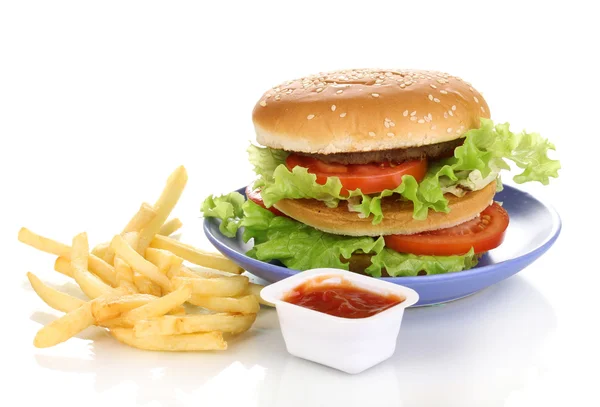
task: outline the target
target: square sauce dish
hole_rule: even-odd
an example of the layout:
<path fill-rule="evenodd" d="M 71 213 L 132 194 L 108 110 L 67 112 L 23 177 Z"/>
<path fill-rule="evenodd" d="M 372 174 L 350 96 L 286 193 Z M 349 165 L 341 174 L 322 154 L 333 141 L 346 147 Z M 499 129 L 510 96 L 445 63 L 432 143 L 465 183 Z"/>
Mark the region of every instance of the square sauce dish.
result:
<path fill-rule="evenodd" d="M 339 269 L 323 268 L 305 271 L 265 287 L 261 292 L 261 298 L 275 305 L 287 350 L 292 355 L 340 370 L 350 374 L 359 373 L 389 358 L 394 354 L 398 335 L 405 309 L 418 301 L 418 294 L 412 289 L 370 277 Z"/>

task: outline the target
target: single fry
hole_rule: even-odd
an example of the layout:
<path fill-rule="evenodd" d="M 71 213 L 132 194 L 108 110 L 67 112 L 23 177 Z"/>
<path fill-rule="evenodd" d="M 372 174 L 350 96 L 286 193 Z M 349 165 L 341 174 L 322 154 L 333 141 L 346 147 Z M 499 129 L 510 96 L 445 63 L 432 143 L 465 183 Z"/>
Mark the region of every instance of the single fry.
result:
<path fill-rule="evenodd" d="M 115 270 L 117 283 L 117 287 L 124 288 L 128 293 L 134 294 L 139 291 L 134 283 L 134 275 L 133 271 L 129 265 L 125 261 L 120 258 L 114 258 Z"/>
<path fill-rule="evenodd" d="M 159 235 L 168 236 L 172 234 L 183 226 L 182 222 L 177 218 L 173 218 L 162 225 L 158 233 Z"/>
<path fill-rule="evenodd" d="M 36 276 L 28 271 L 27 276 L 33 289 L 40 298 L 48 305 L 54 309 L 64 312 L 70 312 L 82 306 L 85 302 L 85 301 L 59 291 L 46 285 Z"/>
<path fill-rule="evenodd" d="M 97 245 L 92 249 L 91 254 L 101 259 L 104 259 L 109 248 L 109 243 L 102 243 Z"/>
<path fill-rule="evenodd" d="M 247 294 L 254 295 L 260 304 L 266 305 L 271 307 L 275 307 L 275 305 L 265 300 L 261 297 L 260 293 L 264 286 L 254 283 L 250 283 L 246 291 Z"/>
<path fill-rule="evenodd" d="M 70 258 L 71 252 L 71 247 L 49 238 L 38 235 L 26 228 L 21 228 L 18 237 L 20 241 L 42 251 L 64 257 Z M 115 285 L 116 281 L 113 267 L 94 255 L 90 255 L 89 258 L 89 270 L 98 276 L 105 282 L 111 285 Z"/>
<path fill-rule="evenodd" d="M 155 299 L 140 307 L 132 310 L 123 316 L 123 321 L 127 324 L 133 325 L 136 321 L 165 315 L 174 309 L 185 303 L 190 297 L 192 293 L 191 286 L 189 285 L 182 285 L 170 293 L 160 298 Z"/>
<path fill-rule="evenodd" d="M 105 296 L 92 303 L 92 315 L 94 316 L 94 320 L 99 324 L 109 320 L 115 319 L 128 312 L 152 302 L 158 298 L 154 296 L 146 294 L 134 294 L 115 297 Z"/>
<path fill-rule="evenodd" d="M 168 251 L 159 249 L 151 248 L 147 248 L 145 254 L 145 258 L 149 261 L 156 265 L 163 274 L 167 274 L 167 273 L 172 266 L 178 267 L 182 265 L 183 259 L 179 257 Z"/>
<path fill-rule="evenodd" d="M 158 284 L 165 293 L 171 291 L 171 285 L 169 279 L 163 274 L 159 270 L 156 266 L 144 258 L 129 245 L 120 235 L 116 235 L 113 239 L 111 245 L 114 249 L 117 255 L 127 262 L 131 266 L 133 270 L 139 272 Z"/>
<path fill-rule="evenodd" d="M 109 332 L 118 340 L 123 343 L 133 347 L 146 350 L 163 351 L 190 351 L 213 350 L 227 350 L 227 344 L 224 340 L 221 332 L 214 332 L 193 334 L 137 337 L 133 329 L 123 328 L 114 328 Z"/>
<path fill-rule="evenodd" d="M 63 342 L 95 323 L 91 310 L 91 303 L 89 302 L 53 321 L 39 330 L 34 339 L 34 345 L 39 348 L 44 348 L 53 346 Z"/>
<path fill-rule="evenodd" d="M 247 314 L 255 314 L 259 312 L 260 306 L 257 298 L 253 295 L 247 295 L 240 297 L 209 297 L 196 295 L 192 295 L 188 300 L 189 303 L 215 312 L 221 312 Z"/>
<path fill-rule="evenodd" d="M 188 267 L 183 267 L 182 274 L 185 274 L 187 276 L 193 276 L 197 277 L 200 276 L 206 278 L 225 277 L 229 277 L 238 275 L 239 274 L 227 272 L 215 269 L 204 267 L 200 267 L 194 267 L 194 269 L 186 268 Z"/>
<path fill-rule="evenodd" d="M 140 232 L 157 214 L 153 207 L 147 203 L 143 203 L 136 214 L 132 217 L 128 223 L 124 228 L 121 233 L 121 235 L 131 232 Z"/>
<path fill-rule="evenodd" d="M 182 243 L 169 237 L 157 235 L 151 242 L 150 247 L 167 250 L 184 259 L 192 263 L 210 268 L 226 271 L 232 273 L 239 274 L 243 272 L 243 269 L 227 258 L 219 253 L 213 253 L 204 251 Z"/>
<path fill-rule="evenodd" d="M 19 230 L 18 236 L 18 240 L 30 246 L 42 251 L 60 256 L 69 256 L 71 249 L 69 246 L 49 238 L 44 237 L 36 234 L 28 229 L 24 227 Z"/>
<path fill-rule="evenodd" d="M 142 230 L 140 236 L 140 242 L 139 249 L 142 254 L 158 232 L 169 216 L 179 199 L 185 187 L 188 178 L 186 169 L 181 165 L 168 178 L 167 183 L 159 198 L 154 204 L 154 208 L 156 215 Z"/>
<path fill-rule="evenodd" d="M 175 335 L 188 334 L 200 332 L 207 332 L 218 331 L 236 334 L 247 331 L 252 325 L 256 318 L 256 314 L 240 315 L 242 314 L 196 314 L 198 315 L 175 316 L 162 316 L 162 317 L 139 321 L 134 326 L 134 332 L 137 337 L 142 337 L 158 335 Z"/>
<path fill-rule="evenodd" d="M 64 257 L 62 256 L 57 258 L 54 264 L 54 270 L 60 273 L 70 277 L 73 277 L 73 275 L 70 263 L 69 257 Z"/>
<path fill-rule="evenodd" d="M 248 283 L 248 278 L 244 276 L 236 276 L 234 277 L 226 277 L 206 279 L 207 278 L 174 277 L 172 280 L 174 286 L 177 287 L 184 284 L 191 284 L 193 294 L 204 296 L 215 296 L 219 297 L 236 296 L 241 294 L 246 290 Z"/>
<path fill-rule="evenodd" d="M 73 238 L 73 244 L 70 255 L 70 265 L 73 277 L 86 295 L 92 299 L 103 295 L 114 294 L 115 290 L 106 284 L 97 277 L 88 271 L 88 252 L 89 248 L 86 233 L 81 233 Z"/>

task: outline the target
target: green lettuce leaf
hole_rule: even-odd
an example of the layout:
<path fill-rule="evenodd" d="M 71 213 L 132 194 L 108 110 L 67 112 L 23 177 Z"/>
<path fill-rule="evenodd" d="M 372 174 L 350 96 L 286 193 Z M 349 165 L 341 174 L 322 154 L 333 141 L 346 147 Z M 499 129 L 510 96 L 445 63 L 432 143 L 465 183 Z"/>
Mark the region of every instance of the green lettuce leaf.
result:
<path fill-rule="evenodd" d="M 347 260 L 355 253 L 372 253 L 372 265 L 365 271 L 375 277 L 380 277 L 384 268 L 390 276 L 414 276 L 423 270 L 430 274 L 436 274 L 458 271 L 472 267 L 477 263 L 472 251 L 463 256 L 418 256 L 398 253 L 386 248 L 383 238 L 342 236 L 326 233 L 286 217 L 277 216 L 251 201 L 238 205 L 243 196 L 235 192 L 221 197 L 209 196 L 202 205 L 204 216 L 220 219 L 227 227 L 219 229 L 227 236 L 234 237 L 239 228 L 243 227 L 243 240 L 247 242 L 254 238 L 254 246 L 247 254 L 252 257 L 265 262 L 277 260 L 292 269 L 305 270 L 314 268 L 329 267 L 348 270 L 349 266 Z"/>
<path fill-rule="evenodd" d="M 536 133 L 512 133 L 508 124 L 494 125 L 490 119 L 481 119 L 481 127 L 466 132 L 463 145 L 455 149 L 454 156 L 432 163 L 424 179 L 419 183 L 410 175 L 404 176 L 402 184 L 392 190 L 385 190 L 377 194 L 366 195 L 357 189 L 344 196 L 341 195 L 342 186 L 338 177 L 329 177 L 325 185 L 317 184 L 315 175 L 308 173 L 306 168 L 296 167 L 290 172 L 284 163 L 288 153 L 281 150 L 252 146 L 248 149 L 251 161 L 259 178 L 255 186 L 260 187 L 263 199 L 268 208 L 281 199 L 300 199 L 305 198 L 321 200 L 329 207 L 336 207 L 342 199 L 348 201 L 349 210 L 357 212 L 359 217 L 366 218 L 372 216 L 372 224 L 378 224 L 383 218 L 380 200 L 395 193 L 414 204 L 413 218 L 420 220 L 426 219 L 430 210 L 449 213 L 448 201 L 444 196 L 445 192 L 461 196 L 468 190 L 480 190 L 496 179 L 500 190 L 499 174 L 502 169 L 509 170 L 508 160 L 513 162 L 524 171 L 513 178 L 518 183 L 537 181 L 545 185 L 549 183 L 549 177 L 557 177 L 560 166 L 559 161 L 550 159 L 547 154 L 549 150 L 554 150 L 554 146 Z"/>
<path fill-rule="evenodd" d="M 424 271 L 429 275 L 456 272 L 469 269 L 475 266 L 479 260 L 472 249 L 464 255 L 442 256 L 424 256 L 402 253 L 397 252 L 388 248 L 385 248 L 371 258 L 372 264 L 365 270 L 370 275 L 380 277 L 383 269 L 385 269 L 389 275 L 394 277 L 403 276 L 415 276 Z"/>

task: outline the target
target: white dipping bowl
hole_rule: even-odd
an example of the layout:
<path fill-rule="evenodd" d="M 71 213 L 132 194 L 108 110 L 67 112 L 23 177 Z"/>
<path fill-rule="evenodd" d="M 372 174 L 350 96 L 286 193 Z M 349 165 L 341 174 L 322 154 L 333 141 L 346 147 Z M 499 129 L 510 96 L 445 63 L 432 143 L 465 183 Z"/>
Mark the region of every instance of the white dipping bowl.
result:
<path fill-rule="evenodd" d="M 415 304 L 418 300 L 418 294 L 412 289 L 367 276 L 339 269 L 321 268 L 301 272 L 262 289 L 261 298 L 275 305 L 287 350 L 292 355 L 340 370 L 350 374 L 359 373 L 391 357 L 395 351 L 397 339 L 405 308 Z M 333 316 L 283 301 L 286 294 L 307 281 L 322 276 L 332 276 L 331 282 L 345 280 L 358 287 L 379 294 L 386 295 L 390 294 L 405 298 L 404 301 L 370 317 L 352 319 Z M 327 278 L 323 283 L 330 282 Z"/>

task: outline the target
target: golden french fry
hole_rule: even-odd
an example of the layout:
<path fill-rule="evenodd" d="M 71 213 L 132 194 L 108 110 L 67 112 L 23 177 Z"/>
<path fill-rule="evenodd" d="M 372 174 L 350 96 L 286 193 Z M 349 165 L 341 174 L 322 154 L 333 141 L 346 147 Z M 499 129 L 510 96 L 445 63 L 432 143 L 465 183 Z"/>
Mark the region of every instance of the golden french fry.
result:
<path fill-rule="evenodd" d="M 221 312 L 247 314 L 255 314 L 259 312 L 260 308 L 257 298 L 253 295 L 247 295 L 240 297 L 209 297 L 196 295 L 192 295 L 188 300 L 189 303 L 212 311 Z"/>
<path fill-rule="evenodd" d="M 25 228 L 21 228 L 18 238 L 22 242 L 42 251 L 70 259 L 71 247 L 51 239 L 36 234 Z M 116 281 L 114 269 L 113 267 L 94 255 L 90 255 L 89 258 L 89 270 L 100 278 L 105 282 L 111 285 L 115 285 Z M 70 276 L 72 273 L 67 274 L 65 269 L 63 273 Z"/>
<path fill-rule="evenodd" d="M 51 322 L 38 331 L 34 340 L 34 345 L 39 348 L 44 348 L 53 346 L 63 342 L 95 323 L 91 310 L 91 302 L 83 304 L 78 308 Z"/>
<path fill-rule="evenodd" d="M 142 230 L 140 234 L 140 246 L 139 244 L 140 253 L 144 253 L 146 249 L 167 219 L 178 201 L 185 187 L 188 178 L 186 169 L 181 165 L 168 178 L 167 183 L 160 196 L 153 206 L 157 214 Z"/>
<path fill-rule="evenodd" d="M 159 270 L 156 266 L 144 258 L 129 245 L 120 235 L 116 235 L 111 242 L 111 247 L 113 247 L 117 255 L 127 262 L 131 266 L 133 270 L 139 272 L 158 284 L 164 292 L 171 292 L 171 285 L 169 279 L 163 274 Z"/>
<path fill-rule="evenodd" d="M 134 272 L 133 282 L 136 289 L 139 293 L 149 294 L 159 296 L 163 293 L 159 286 L 155 284 L 147 277 L 137 272 Z"/>
<path fill-rule="evenodd" d="M 102 243 L 97 245 L 92 249 L 91 254 L 96 256 L 99 258 L 104 259 L 109 248 L 109 243 Z"/>
<path fill-rule="evenodd" d="M 70 277 L 73 277 L 73 275 L 70 263 L 69 257 L 64 257 L 62 256 L 57 258 L 54 264 L 54 270 L 60 273 Z"/>
<path fill-rule="evenodd" d="M 198 277 L 197 278 L 183 277 L 177 277 L 172 278 L 173 285 L 177 287 L 183 284 L 191 284 L 193 294 L 205 296 L 216 296 L 221 297 L 241 295 L 245 290 L 248 284 L 248 278 L 244 276 L 213 278 L 209 279 Z"/>
<path fill-rule="evenodd" d="M 163 351 L 190 351 L 213 350 L 227 350 L 227 344 L 224 340 L 221 332 L 214 332 L 193 334 L 137 337 L 132 329 L 124 328 L 114 328 L 109 331 L 116 339 L 123 343 L 133 347 L 146 350 Z"/>
<path fill-rule="evenodd" d="M 185 303 L 191 297 L 191 286 L 187 285 L 182 285 L 170 293 L 160 298 L 158 298 L 140 307 L 130 311 L 122 318 L 125 323 L 133 325 L 136 321 L 144 319 L 162 316 Z"/>
<path fill-rule="evenodd" d="M 254 283 L 250 283 L 246 291 L 247 294 L 254 295 L 260 304 L 266 305 L 271 307 L 275 307 L 275 305 L 265 300 L 261 297 L 260 293 L 264 286 Z"/>
<path fill-rule="evenodd" d="M 112 319 L 118 318 L 132 310 L 150 303 L 159 298 L 154 296 L 146 294 L 133 294 L 114 297 L 106 296 L 93 302 L 91 311 L 95 321 L 99 324 Z"/>
<path fill-rule="evenodd" d="M 161 235 L 168 236 L 172 234 L 183 226 L 182 222 L 177 218 L 173 218 L 162 225 L 157 234 Z"/>
<path fill-rule="evenodd" d="M 151 248 L 147 248 L 145 254 L 145 258 L 152 263 L 157 266 L 162 273 L 166 274 L 172 266 L 178 267 L 182 265 L 183 259 L 179 257 L 168 251 L 159 249 Z"/>
<path fill-rule="evenodd" d="M 54 289 L 46 285 L 36 276 L 28 271 L 27 276 L 33 289 L 36 293 L 46 304 L 55 309 L 64 312 L 69 312 L 74 310 L 83 305 L 85 301 Z"/>
<path fill-rule="evenodd" d="M 123 230 L 122 229 L 121 235 L 131 232 L 139 232 L 148 225 L 148 223 L 158 214 L 153 207 L 147 203 L 143 203 L 138 211 L 130 220 Z"/>
<path fill-rule="evenodd" d="M 88 264 L 88 252 L 89 248 L 86 233 L 81 233 L 73 238 L 73 243 L 70 255 L 70 265 L 73 277 L 86 295 L 92 299 L 104 295 L 113 294 L 117 293 L 114 289 L 106 284 L 97 277 L 89 272 L 87 268 Z"/>
<path fill-rule="evenodd" d="M 239 275 L 239 274 L 227 272 L 215 269 L 204 267 L 194 267 L 194 269 L 191 269 L 184 266 L 182 271 L 182 275 L 189 276 L 193 276 L 197 277 L 200 276 L 206 278 L 225 277 L 229 277 Z"/>
<path fill-rule="evenodd" d="M 69 246 L 49 238 L 44 237 L 35 233 L 24 227 L 19 230 L 18 236 L 18 240 L 30 246 L 42 251 L 60 256 L 69 256 L 71 249 Z"/>
<path fill-rule="evenodd" d="M 226 271 L 232 273 L 239 274 L 244 271 L 232 261 L 219 253 L 207 252 L 182 243 L 167 236 L 156 235 L 151 242 L 150 247 L 154 248 L 167 250 L 184 259 L 192 263 L 210 268 Z"/>
<path fill-rule="evenodd" d="M 175 335 L 188 334 L 200 332 L 207 332 L 218 331 L 236 334 L 247 331 L 252 325 L 256 318 L 256 314 L 240 315 L 242 314 L 196 314 L 198 315 L 174 316 L 165 316 L 140 321 L 135 323 L 134 330 L 136 336 L 141 337 L 159 335 Z"/>
<path fill-rule="evenodd" d="M 136 287 L 134 283 L 134 275 L 133 271 L 129 265 L 122 259 L 118 257 L 114 259 L 115 266 L 115 270 L 117 282 L 117 287 L 123 288 L 123 289 L 132 294 L 138 293 L 138 289 Z"/>

